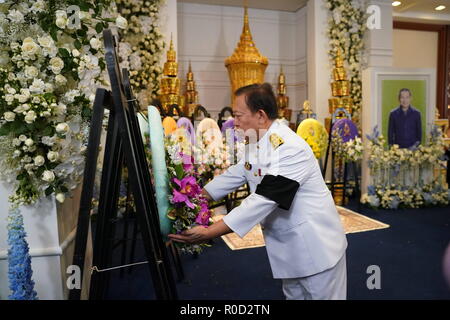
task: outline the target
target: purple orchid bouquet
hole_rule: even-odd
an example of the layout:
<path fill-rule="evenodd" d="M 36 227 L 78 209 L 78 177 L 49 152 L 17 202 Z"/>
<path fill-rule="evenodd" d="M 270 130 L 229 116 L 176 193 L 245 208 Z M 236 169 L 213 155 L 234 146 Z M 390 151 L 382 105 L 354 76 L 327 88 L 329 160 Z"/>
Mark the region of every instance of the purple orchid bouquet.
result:
<path fill-rule="evenodd" d="M 208 201 L 202 194 L 202 189 L 199 183 L 200 176 L 197 171 L 194 165 L 194 159 L 190 152 L 174 139 L 166 139 L 167 165 L 169 176 L 169 185 L 170 191 L 169 200 L 171 207 L 168 211 L 168 217 L 173 221 L 172 232 L 177 234 L 194 226 L 201 225 L 207 227 L 212 223 L 211 216 L 211 211 L 208 206 Z M 200 253 L 205 246 L 210 246 L 207 244 L 192 244 L 176 243 L 181 249 L 183 253 Z"/>

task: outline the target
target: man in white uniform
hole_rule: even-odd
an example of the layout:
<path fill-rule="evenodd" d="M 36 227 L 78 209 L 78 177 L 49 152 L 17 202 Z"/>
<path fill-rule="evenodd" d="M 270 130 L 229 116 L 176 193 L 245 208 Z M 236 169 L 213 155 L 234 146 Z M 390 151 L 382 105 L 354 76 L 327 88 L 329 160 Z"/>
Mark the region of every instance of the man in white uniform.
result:
<path fill-rule="evenodd" d="M 237 164 L 232 166 L 223 174 L 216 177 L 205 186 L 205 195 L 214 200 L 218 200 L 247 182 L 249 183 L 251 194 L 221 220 L 209 227 L 195 227 L 179 235 L 168 235 L 175 241 L 191 243 L 202 243 L 209 239 L 233 232 L 243 238 L 256 224 L 261 223 L 272 272 L 275 279 L 282 279 L 284 293 L 287 299 L 346 299 L 346 259 L 345 255 L 347 243 L 344 231 L 332 197 L 322 177 L 318 163 L 309 145 L 289 128 L 277 121 L 277 106 L 272 87 L 268 83 L 260 85 L 250 85 L 237 90 L 233 109 L 236 129 L 243 129 L 250 137 L 250 142 L 247 146 L 244 158 Z"/>

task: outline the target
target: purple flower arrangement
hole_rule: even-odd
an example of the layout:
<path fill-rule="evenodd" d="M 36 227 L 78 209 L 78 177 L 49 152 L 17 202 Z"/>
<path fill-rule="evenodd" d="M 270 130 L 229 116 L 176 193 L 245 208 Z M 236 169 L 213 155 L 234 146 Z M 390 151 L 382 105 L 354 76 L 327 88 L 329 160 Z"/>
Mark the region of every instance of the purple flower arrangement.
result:
<path fill-rule="evenodd" d="M 175 153 L 173 159 L 169 154 L 167 163 L 169 175 L 169 186 L 171 194 L 169 198 L 171 206 L 168 211 L 168 217 L 173 220 L 172 233 L 180 233 L 194 226 L 201 225 L 208 227 L 211 223 L 211 211 L 208 206 L 208 201 L 202 194 L 202 189 L 199 183 L 200 177 L 193 163 L 194 158 L 179 151 Z M 208 244 L 192 245 L 193 244 L 175 243 L 185 253 L 200 253 L 204 246 L 209 246 Z"/>

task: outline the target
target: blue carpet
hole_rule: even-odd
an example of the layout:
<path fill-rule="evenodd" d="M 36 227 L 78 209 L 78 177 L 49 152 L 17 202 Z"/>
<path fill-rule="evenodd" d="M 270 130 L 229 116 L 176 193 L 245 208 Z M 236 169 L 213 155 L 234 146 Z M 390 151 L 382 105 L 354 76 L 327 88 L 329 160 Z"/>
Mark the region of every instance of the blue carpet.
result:
<path fill-rule="evenodd" d="M 444 281 L 442 273 L 442 257 L 445 249 L 450 242 L 450 207 L 390 211 L 384 210 L 374 210 L 349 204 L 348 208 L 390 225 L 390 228 L 346 235 L 349 244 L 347 252 L 348 286 L 348 299 L 450 299 L 450 290 Z M 189 300 L 205 299 L 212 300 L 218 299 L 233 300 L 237 299 L 262 300 L 283 299 L 280 280 L 273 280 L 265 248 L 259 248 L 231 251 L 221 239 L 216 239 L 213 247 L 207 248 L 199 258 L 187 255 L 182 255 L 182 263 L 186 277 L 184 281 L 177 283 L 177 287 L 179 298 Z M 120 277 L 118 270 L 111 272 L 111 282 L 106 299 L 155 299 L 149 270 L 147 265 L 139 265 Z M 368 290 L 366 283 L 370 275 L 366 272 L 369 265 L 378 265 L 381 271 L 381 289 Z M 143 253 L 142 244 L 138 243 L 135 261 L 146 260 Z M 115 264 L 119 261 L 115 256 Z"/>

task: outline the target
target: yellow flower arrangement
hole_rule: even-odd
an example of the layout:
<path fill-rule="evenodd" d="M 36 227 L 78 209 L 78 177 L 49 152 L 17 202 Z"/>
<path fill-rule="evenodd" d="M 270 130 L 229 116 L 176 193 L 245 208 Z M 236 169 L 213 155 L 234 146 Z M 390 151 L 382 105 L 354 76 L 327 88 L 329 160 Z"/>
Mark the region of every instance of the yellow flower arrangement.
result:
<path fill-rule="evenodd" d="M 318 121 L 314 119 L 304 119 L 299 125 L 296 133 L 301 137 L 308 143 L 317 159 L 321 158 L 323 156 L 328 144 L 328 134 L 326 130 L 322 124 Z"/>

